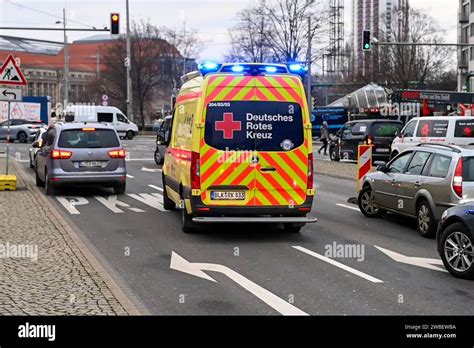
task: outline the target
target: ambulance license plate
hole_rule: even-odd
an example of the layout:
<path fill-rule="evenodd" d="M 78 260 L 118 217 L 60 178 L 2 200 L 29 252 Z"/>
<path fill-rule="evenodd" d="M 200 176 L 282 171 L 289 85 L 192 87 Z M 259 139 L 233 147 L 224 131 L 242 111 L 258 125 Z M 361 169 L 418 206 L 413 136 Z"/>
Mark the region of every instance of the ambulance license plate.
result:
<path fill-rule="evenodd" d="M 211 200 L 245 200 L 245 192 L 239 191 L 211 191 Z"/>

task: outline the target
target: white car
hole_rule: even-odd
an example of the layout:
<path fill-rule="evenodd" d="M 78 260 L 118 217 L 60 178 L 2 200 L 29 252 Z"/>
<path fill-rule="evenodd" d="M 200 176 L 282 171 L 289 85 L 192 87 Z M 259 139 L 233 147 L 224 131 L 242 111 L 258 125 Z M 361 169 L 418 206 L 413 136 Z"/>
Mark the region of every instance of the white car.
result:
<path fill-rule="evenodd" d="M 71 105 L 66 108 L 66 113 L 65 122 L 90 122 L 107 123 L 115 129 L 121 138 L 131 139 L 138 134 L 139 130 L 137 125 L 129 120 L 118 108 L 109 106 L 81 105 Z"/>
<path fill-rule="evenodd" d="M 29 158 L 30 168 L 34 168 L 35 161 L 36 155 L 38 151 L 41 146 L 43 139 L 42 135 L 46 133 L 47 129 L 48 128 L 43 127 L 39 129 L 39 130 L 36 134 L 31 146 L 29 150 Z M 39 144 L 38 145 L 37 147 L 32 146 L 35 144 Z"/>
<path fill-rule="evenodd" d="M 427 116 L 414 118 L 408 122 L 397 137 L 393 140 L 391 148 L 391 158 L 393 158 L 408 148 L 419 145 L 421 143 L 433 143 L 449 145 L 469 145 L 474 143 L 474 117 L 450 116 Z"/>

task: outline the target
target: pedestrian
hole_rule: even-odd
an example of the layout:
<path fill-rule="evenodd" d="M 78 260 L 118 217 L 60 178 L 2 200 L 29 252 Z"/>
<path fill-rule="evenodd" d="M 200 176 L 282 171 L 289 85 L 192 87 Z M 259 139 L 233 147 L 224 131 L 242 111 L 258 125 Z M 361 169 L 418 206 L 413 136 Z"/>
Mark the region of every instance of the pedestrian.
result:
<path fill-rule="evenodd" d="M 321 133 L 320 140 L 322 141 L 323 145 L 318 151 L 318 154 L 322 153 L 321 152 L 321 150 L 324 150 L 324 156 L 328 155 L 327 154 L 327 150 L 329 138 L 329 134 L 327 121 L 324 121 L 322 126 L 321 129 Z"/>

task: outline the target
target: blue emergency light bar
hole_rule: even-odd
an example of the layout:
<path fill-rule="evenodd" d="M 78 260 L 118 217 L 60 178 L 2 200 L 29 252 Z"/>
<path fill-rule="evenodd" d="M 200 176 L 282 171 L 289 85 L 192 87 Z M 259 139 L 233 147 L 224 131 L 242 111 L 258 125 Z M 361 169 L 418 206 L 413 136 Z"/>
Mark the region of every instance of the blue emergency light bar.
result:
<path fill-rule="evenodd" d="M 241 73 L 245 75 L 250 75 L 254 76 L 272 74 L 295 74 L 302 77 L 306 74 L 308 69 L 304 64 L 300 63 L 276 64 L 246 63 L 239 63 L 221 64 L 213 62 L 205 62 L 198 65 L 200 71 L 203 76 L 205 76 L 210 73 Z"/>

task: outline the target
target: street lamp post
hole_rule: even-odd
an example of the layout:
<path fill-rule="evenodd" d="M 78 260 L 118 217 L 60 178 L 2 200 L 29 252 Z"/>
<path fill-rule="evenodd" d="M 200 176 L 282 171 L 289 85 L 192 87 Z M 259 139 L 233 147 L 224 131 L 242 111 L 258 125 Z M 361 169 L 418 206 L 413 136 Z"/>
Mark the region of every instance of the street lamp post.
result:
<path fill-rule="evenodd" d="M 68 43 L 66 27 L 66 11 L 64 7 L 63 10 L 63 19 L 64 41 L 64 109 L 66 108 L 68 103 L 69 83 L 69 66 L 68 47 Z"/>

